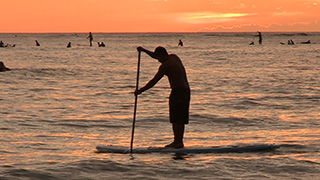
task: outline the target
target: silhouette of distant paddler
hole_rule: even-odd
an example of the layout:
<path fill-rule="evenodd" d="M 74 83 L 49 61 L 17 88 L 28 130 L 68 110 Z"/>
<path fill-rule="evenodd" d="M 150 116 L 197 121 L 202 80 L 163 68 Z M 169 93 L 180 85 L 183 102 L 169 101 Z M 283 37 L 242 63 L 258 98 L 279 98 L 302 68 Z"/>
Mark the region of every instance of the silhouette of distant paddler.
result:
<path fill-rule="evenodd" d="M 36 46 L 40 46 L 40 43 L 36 40 L 35 39 Z"/>
<path fill-rule="evenodd" d="M 259 44 L 262 44 L 262 33 L 258 31 L 256 32 L 259 34 L 255 35 L 254 36 L 251 43 L 248 45 L 254 45 L 255 44 L 254 41 L 255 37 L 259 37 Z"/>
<path fill-rule="evenodd" d="M 10 69 L 6 67 L 5 66 L 3 62 L 1 60 L 0 62 L 0 72 L 9 71 Z"/>
<path fill-rule="evenodd" d="M 262 33 L 258 31 L 257 30 L 258 35 L 255 35 L 259 37 L 259 44 L 262 44 Z"/>
<path fill-rule="evenodd" d="M 89 32 L 89 36 L 86 38 L 89 39 L 90 45 L 91 46 L 92 46 L 93 36 L 91 32 Z"/>
<path fill-rule="evenodd" d="M 67 48 L 71 48 L 71 42 L 69 42 L 67 46 Z"/>

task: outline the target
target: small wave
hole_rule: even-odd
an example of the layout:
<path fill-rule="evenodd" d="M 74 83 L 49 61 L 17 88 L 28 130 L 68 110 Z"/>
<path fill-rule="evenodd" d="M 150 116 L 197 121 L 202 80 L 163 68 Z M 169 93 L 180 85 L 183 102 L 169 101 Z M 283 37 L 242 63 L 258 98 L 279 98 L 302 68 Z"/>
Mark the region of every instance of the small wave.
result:
<path fill-rule="evenodd" d="M 291 95 L 286 95 L 270 96 L 266 96 L 260 99 L 263 100 L 267 100 L 271 99 L 280 100 L 291 100 L 295 101 L 300 100 L 310 100 L 316 102 L 320 101 L 320 96 L 318 95 L 308 94 L 304 94 L 298 95 L 295 94 Z"/>
<path fill-rule="evenodd" d="M 260 106 L 261 104 L 256 102 L 252 100 L 244 100 L 238 104 L 243 105 L 257 106 Z"/>
<path fill-rule="evenodd" d="M 0 150 L 0 154 L 3 154 L 1 155 L 6 154 L 17 154 L 14 152 L 7 151 L 3 150 Z"/>
<path fill-rule="evenodd" d="M 232 117 L 234 116 L 227 117 L 223 117 L 208 115 L 207 115 L 194 114 L 190 115 L 190 120 L 192 123 L 197 122 L 201 122 L 205 121 L 205 123 L 224 124 L 230 126 L 236 127 L 241 126 L 256 126 L 258 123 L 261 127 L 261 123 L 265 122 L 266 120 L 259 119 L 255 118 L 250 118 Z"/>
<path fill-rule="evenodd" d="M 58 126 L 64 126 L 69 127 L 84 128 L 88 128 L 92 126 L 86 125 L 77 124 L 67 123 L 58 123 L 53 125 Z"/>
<path fill-rule="evenodd" d="M 314 151 L 308 147 L 308 146 L 300 144 L 280 144 L 280 150 L 281 148 L 280 154 L 293 154 L 291 153 L 297 154 L 308 153 L 312 151 Z"/>
<path fill-rule="evenodd" d="M 3 174 L 6 174 L 6 177 L 11 177 L 12 179 L 16 179 L 16 178 L 20 179 L 22 177 L 29 179 L 45 179 L 49 180 L 51 179 L 55 179 L 55 177 L 51 174 L 48 172 L 44 172 L 36 170 L 19 169 L 11 169 L 14 167 L 6 167 L 9 169 Z"/>
<path fill-rule="evenodd" d="M 294 36 L 308 36 L 308 34 L 306 33 L 275 33 L 274 36 L 291 37 Z"/>
<path fill-rule="evenodd" d="M 303 149 L 307 148 L 307 146 L 299 144 L 282 144 L 280 145 L 281 147 L 290 148 Z"/>
<path fill-rule="evenodd" d="M 108 171 L 125 172 L 129 170 L 130 170 L 130 166 L 123 165 L 112 161 L 99 161 L 93 160 L 95 161 L 86 161 L 76 162 L 75 164 L 79 169 L 79 171 L 82 170 L 86 169 L 86 171 L 91 171 L 95 172 L 98 170 Z"/>
<path fill-rule="evenodd" d="M 61 68 L 24 68 L 20 69 L 13 69 L 28 77 L 44 77 L 67 76 L 73 76 L 78 74 L 78 71 L 72 70 L 73 69 Z"/>
<path fill-rule="evenodd" d="M 111 93 L 108 92 L 98 92 L 92 95 L 95 96 L 105 96 L 103 95 L 107 96 Z"/>
<path fill-rule="evenodd" d="M 254 33 L 247 32 L 241 33 L 242 32 L 236 33 L 231 33 L 227 32 L 221 33 L 222 32 L 218 32 L 214 33 L 204 33 L 204 36 L 219 37 L 251 37 L 251 38 L 256 34 Z"/>
<path fill-rule="evenodd" d="M 55 91 L 58 89 L 54 88 L 32 88 L 28 90 L 35 92 L 49 91 Z"/>
<path fill-rule="evenodd" d="M 118 125 L 113 125 L 99 124 L 95 124 L 97 125 L 92 125 L 92 127 L 108 128 L 116 129 L 127 128 L 130 126 Z"/>

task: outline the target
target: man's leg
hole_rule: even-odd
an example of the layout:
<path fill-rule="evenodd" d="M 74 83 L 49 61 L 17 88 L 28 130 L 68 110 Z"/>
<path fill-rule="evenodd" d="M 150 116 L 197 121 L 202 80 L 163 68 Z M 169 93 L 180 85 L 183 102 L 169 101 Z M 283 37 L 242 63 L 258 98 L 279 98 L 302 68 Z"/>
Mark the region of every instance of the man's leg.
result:
<path fill-rule="evenodd" d="M 164 146 L 167 147 L 178 148 L 182 148 L 184 147 L 183 140 L 185 126 L 184 124 L 180 124 L 172 123 L 172 127 L 174 136 L 174 142 L 171 143 L 171 144 Z"/>

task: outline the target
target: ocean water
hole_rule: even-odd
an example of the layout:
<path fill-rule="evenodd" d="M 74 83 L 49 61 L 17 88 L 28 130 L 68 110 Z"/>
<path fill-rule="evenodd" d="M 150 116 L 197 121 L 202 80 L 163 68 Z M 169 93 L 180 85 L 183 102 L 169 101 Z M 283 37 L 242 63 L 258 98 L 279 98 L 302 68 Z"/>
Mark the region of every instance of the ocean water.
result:
<path fill-rule="evenodd" d="M 0 179 L 76 179 L 205 179 L 319 179 L 320 171 L 320 33 L 263 33 L 263 44 L 259 45 L 254 33 L 193 33 L 101 34 L 93 33 L 95 43 L 91 48 L 87 39 L 88 34 L 0 34 L 0 38 L 4 43 L 15 44 L 15 47 L 0 48 L 0 58 L 11 71 L 0 72 Z M 135 47 L 142 46 L 151 50 L 160 45 L 166 47 L 169 53 L 177 54 L 182 60 L 186 68 L 191 89 L 190 124 L 186 126 L 185 139 L 185 147 L 238 146 L 257 144 L 277 144 L 281 148 L 271 152 L 234 153 L 218 154 L 163 154 L 159 153 L 143 154 L 106 154 L 96 153 L 95 146 L 100 145 L 109 145 L 130 146 L 134 101 L 138 53 Z M 165 76 L 155 87 L 139 96 L 135 130 L 134 148 L 165 145 L 172 141 L 171 125 L 168 120 L 168 97 L 171 89 Z M 140 85 L 144 85 L 156 73 L 159 63 L 145 54 L 141 54 Z M 279 44 L 285 42 L 293 38 L 295 45 Z M 106 43 L 106 47 L 97 47 L 97 41 Z M 183 47 L 177 47 L 179 38 L 185 43 Z M 298 42 L 311 40 L 311 44 L 302 44 Z M 69 41 L 73 44 L 71 48 L 66 48 Z M 34 46 L 37 39 L 42 46 Z M 249 46 L 250 41 L 255 41 L 255 45 Z"/>

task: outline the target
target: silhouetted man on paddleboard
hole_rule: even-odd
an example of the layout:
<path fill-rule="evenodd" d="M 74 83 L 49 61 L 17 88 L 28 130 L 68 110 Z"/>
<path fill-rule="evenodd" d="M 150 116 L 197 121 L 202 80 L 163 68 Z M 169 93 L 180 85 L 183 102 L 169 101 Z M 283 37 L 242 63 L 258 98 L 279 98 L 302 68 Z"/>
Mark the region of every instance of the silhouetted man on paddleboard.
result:
<path fill-rule="evenodd" d="M 92 46 L 93 36 L 91 32 L 89 32 L 89 36 L 86 38 L 89 39 L 90 45 L 91 46 Z"/>
<path fill-rule="evenodd" d="M 172 127 L 174 135 L 174 141 L 170 144 L 169 144 L 164 147 L 177 148 L 184 148 L 183 140 L 185 124 L 188 124 L 189 120 L 189 115 L 190 93 L 190 89 L 185 69 L 180 59 L 177 55 L 173 54 L 168 54 L 165 48 L 158 46 L 154 52 L 147 50 L 142 47 L 138 47 L 137 50 L 140 52 L 144 52 L 153 58 L 158 60 L 161 64 L 158 71 L 152 79 L 143 87 L 135 91 L 135 95 L 141 94 L 143 92 L 151 88 L 165 75 L 167 76 L 172 90 L 170 95 L 169 102 L 170 122 L 172 123 Z"/>
<path fill-rule="evenodd" d="M 258 31 L 257 30 L 258 35 L 255 35 L 259 37 L 259 44 L 262 44 L 262 33 Z"/>

